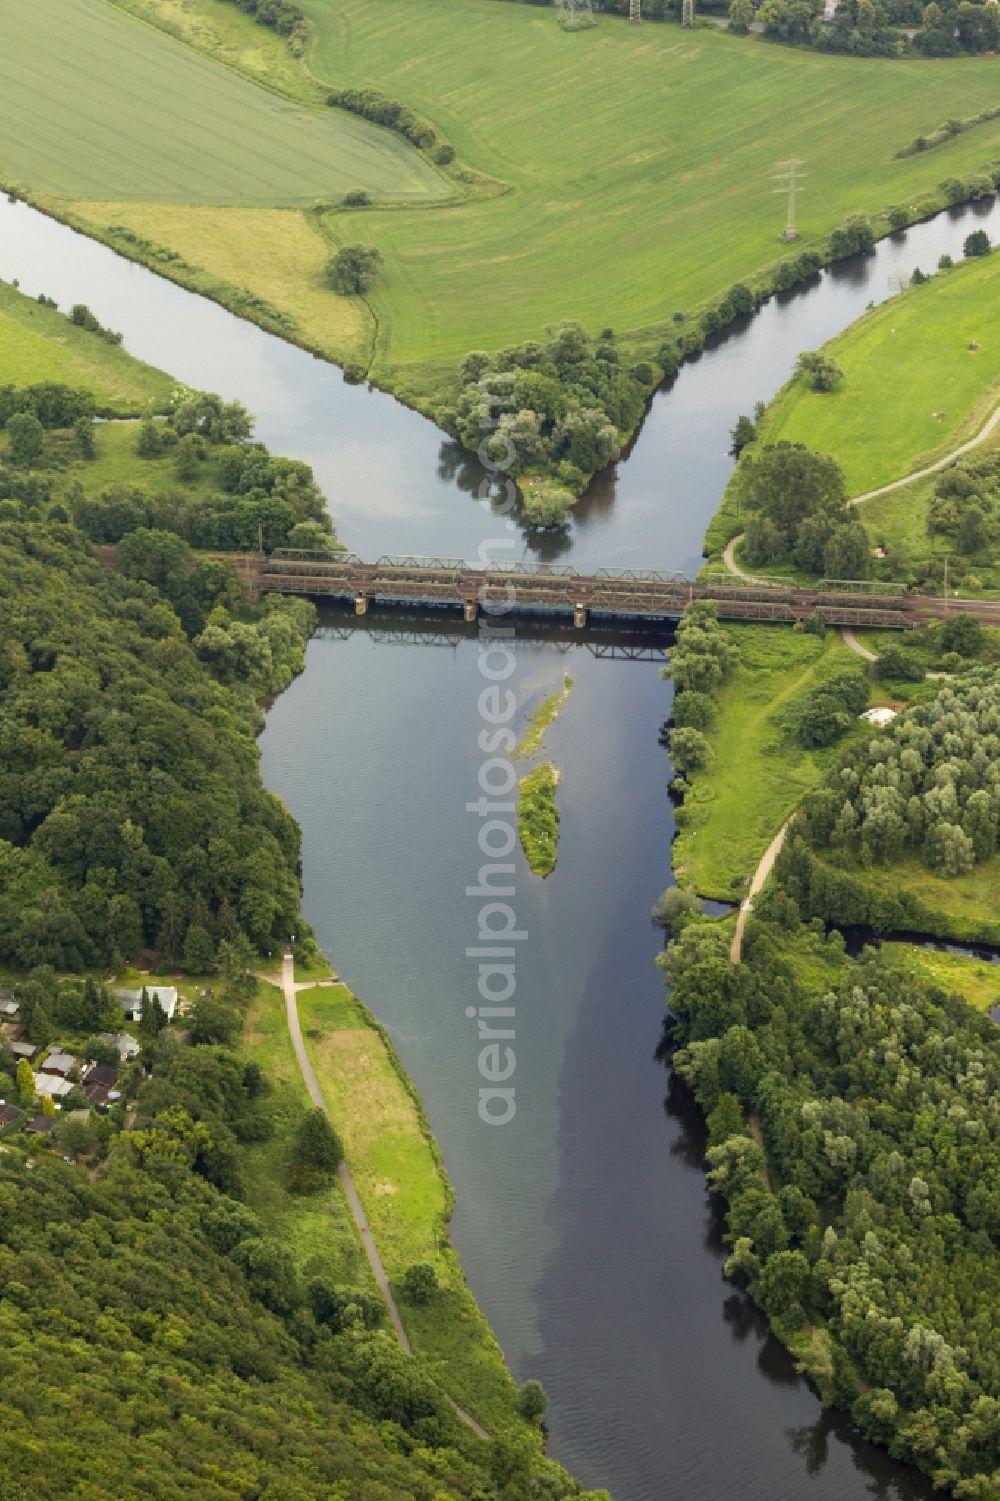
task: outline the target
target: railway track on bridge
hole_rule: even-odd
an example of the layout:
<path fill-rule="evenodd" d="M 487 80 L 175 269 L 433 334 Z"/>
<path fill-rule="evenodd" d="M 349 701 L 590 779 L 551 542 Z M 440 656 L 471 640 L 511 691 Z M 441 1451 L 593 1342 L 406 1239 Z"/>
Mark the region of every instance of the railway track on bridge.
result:
<path fill-rule="evenodd" d="M 470 623 L 482 614 L 500 616 L 528 612 L 568 617 L 581 629 L 592 615 L 653 622 L 677 619 L 688 604 L 701 598 L 715 602 L 720 618 L 793 624 L 816 615 L 828 625 L 905 630 L 962 610 L 974 614 L 984 623 L 1000 626 L 1000 602 L 940 598 L 910 594 L 901 586 L 825 581 L 811 589 L 778 581 L 690 580 L 680 574 L 647 570 L 601 569 L 586 576 L 565 565 L 516 562 L 476 568 L 459 559 L 385 555 L 370 563 L 348 553 L 331 557 L 280 550 L 268 557 L 241 555 L 239 567 L 246 591 L 254 598 L 271 591 L 346 602 L 361 616 L 374 604 L 433 610 L 457 610 Z"/>

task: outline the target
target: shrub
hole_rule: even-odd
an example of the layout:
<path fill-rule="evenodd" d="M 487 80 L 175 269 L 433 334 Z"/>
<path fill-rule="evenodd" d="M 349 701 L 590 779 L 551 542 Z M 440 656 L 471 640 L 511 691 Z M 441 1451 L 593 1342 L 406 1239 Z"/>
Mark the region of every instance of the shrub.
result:
<path fill-rule="evenodd" d="M 976 656 L 981 652 L 983 641 L 983 628 L 975 617 L 966 613 L 959 613 L 948 618 L 941 627 L 940 638 L 942 652 L 957 652 L 963 657 L 967 658 Z"/>
<path fill-rule="evenodd" d="M 522 513 L 529 526 L 539 529 L 558 529 L 567 525 L 576 498 L 567 490 L 555 485 L 543 484 L 526 491 L 522 503 Z"/>
<path fill-rule="evenodd" d="M 363 207 L 369 205 L 371 201 L 370 195 L 367 190 L 361 189 L 354 189 L 345 194 L 341 200 L 342 206 L 349 208 Z"/>
<path fill-rule="evenodd" d="M 672 719 L 675 727 L 692 727 L 703 732 L 712 728 L 715 721 L 715 708 L 713 700 L 709 694 L 688 688 L 677 693 L 674 699 L 672 709 Z"/>
<path fill-rule="evenodd" d="M 369 290 L 374 283 L 383 258 L 376 247 L 360 243 L 353 243 L 344 246 L 328 261 L 325 272 L 326 283 L 334 291 L 341 295 L 359 295 Z"/>
<path fill-rule="evenodd" d="M 664 891 L 653 906 L 652 915 L 654 921 L 666 928 L 671 928 L 685 917 L 698 912 L 698 900 L 693 891 L 673 884 Z"/>
<path fill-rule="evenodd" d="M 819 352 L 803 352 L 798 358 L 796 365 L 796 375 L 803 379 L 811 391 L 828 393 L 835 391 L 842 385 L 844 378 L 843 370 L 830 358 Z"/>
<path fill-rule="evenodd" d="M 455 155 L 454 148 L 449 144 L 440 144 L 434 154 L 434 160 L 436 164 L 443 166 L 449 165 L 454 161 Z"/>
<path fill-rule="evenodd" d="M 344 1153 L 341 1142 L 324 1112 L 317 1108 L 311 1108 L 304 1116 L 297 1133 L 294 1148 L 294 1160 L 296 1165 L 324 1173 L 333 1173 L 342 1161 Z"/>
<path fill-rule="evenodd" d="M 916 659 L 896 646 L 888 646 L 881 652 L 873 666 L 874 675 L 881 681 L 887 680 L 906 681 L 922 681 L 925 675 L 923 668 Z"/>
<path fill-rule="evenodd" d="M 530 1423 L 537 1424 L 541 1421 L 547 1406 L 548 1398 L 541 1384 L 535 1380 L 528 1380 L 520 1388 L 518 1394 L 518 1408 L 523 1418 Z"/>
<path fill-rule="evenodd" d="M 971 233 L 964 241 L 963 252 L 967 258 L 981 257 L 990 254 L 992 248 L 989 236 L 983 228 Z"/>
<path fill-rule="evenodd" d="M 670 753 L 675 768 L 683 777 L 688 777 L 691 772 L 699 770 L 707 766 L 711 758 L 711 751 L 705 736 L 701 731 L 691 726 L 678 726 L 672 733 L 670 739 Z"/>
<path fill-rule="evenodd" d="M 439 1285 L 436 1271 L 430 1263 L 418 1262 L 410 1265 L 405 1271 L 401 1280 L 401 1288 L 405 1299 L 417 1305 L 425 1305 L 430 1302 Z"/>

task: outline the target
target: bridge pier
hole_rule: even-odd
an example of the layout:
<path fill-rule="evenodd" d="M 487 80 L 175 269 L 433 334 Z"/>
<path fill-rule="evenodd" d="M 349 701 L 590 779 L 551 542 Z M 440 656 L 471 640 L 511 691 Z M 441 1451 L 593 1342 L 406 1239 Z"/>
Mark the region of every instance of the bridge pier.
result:
<path fill-rule="evenodd" d="M 466 598 L 463 603 L 463 617 L 465 622 L 472 623 L 477 620 L 479 608 L 478 601 L 474 598 Z"/>
<path fill-rule="evenodd" d="M 585 605 L 578 603 L 574 605 L 573 618 L 573 624 L 576 629 L 581 629 L 586 626 L 588 618 L 588 610 Z"/>
<path fill-rule="evenodd" d="M 356 616 L 363 616 L 367 614 L 369 606 L 369 597 L 362 593 L 355 594 L 354 607 Z"/>

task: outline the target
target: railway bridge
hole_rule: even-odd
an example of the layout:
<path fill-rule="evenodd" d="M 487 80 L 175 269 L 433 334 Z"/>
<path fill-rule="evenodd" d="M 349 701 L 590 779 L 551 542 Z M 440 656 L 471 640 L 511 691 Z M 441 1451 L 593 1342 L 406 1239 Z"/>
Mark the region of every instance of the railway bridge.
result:
<path fill-rule="evenodd" d="M 431 610 L 456 610 L 470 623 L 482 613 L 496 616 L 528 612 L 570 617 L 575 627 L 583 629 L 592 615 L 657 622 L 677 619 L 693 600 L 706 599 L 716 604 L 720 618 L 793 624 L 813 616 L 832 626 L 907 629 L 962 610 L 974 614 L 986 624 L 1000 625 L 1000 602 L 952 599 L 907 593 L 904 586 L 824 580 L 811 589 L 781 581 L 691 580 L 679 573 L 605 568 L 584 575 L 567 565 L 516 561 L 477 568 L 459 559 L 385 555 L 369 563 L 352 554 L 329 555 L 279 550 L 268 556 L 241 555 L 238 564 L 245 590 L 252 599 L 271 591 L 342 601 L 364 616 L 372 603 Z"/>

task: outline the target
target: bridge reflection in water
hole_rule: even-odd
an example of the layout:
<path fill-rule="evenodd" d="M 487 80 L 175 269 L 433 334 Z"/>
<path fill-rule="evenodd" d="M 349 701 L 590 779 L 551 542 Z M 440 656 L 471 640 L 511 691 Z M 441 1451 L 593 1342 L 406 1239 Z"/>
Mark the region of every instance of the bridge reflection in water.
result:
<path fill-rule="evenodd" d="M 482 614 L 570 617 L 576 630 L 585 628 L 592 616 L 650 622 L 676 620 L 694 599 L 714 602 L 721 619 L 794 623 L 815 616 L 828 625 L 905 629 L 966 607 L 990 622 L 1000 623 L 1000 604 L 977 601 L 958 601 L 908 594 L 902 585 L 849 581 L 821 581 L 816 587 L 802 587 L 784 580 L 688 579 L 681 574 L 641 570 L 600 569 L 593 575 L 581 575 L 568 566 L 519 562 L 476 568 L 459 559 L 384 556 L 370 564 L 351 554 L 328 556 L 280 550 L 268 557 L 244 556 L 238 561 L 246 590 L 254 598 L 265 592 L 295 593 L 349 603 L 363 617 L 373 603 L 430 612 L 458 610 L 469 624 Z"/>
<path fill-rule="evenodd" d="M 597 659 L 663 664 L 664 654 L 674 641 L 673 621 L 638 621 L 634 623 L 596 619 L 580 629 L 567 629 L 568 621 L 557 616 L 536 614 L 518 617 L 516 634 L 519 645 L 540 645 L 567 656 L 580 648 Z M 358 617 L 347 604 L 325 601 L 315 638 L 346 641 L 363 634 L 374 645 L 418 645 L 455 650 L 478 634 L 478 626 L 458 618 L 454 612 L 436 609 L 416 613 L 398 606 L 373 607 L 371 612 Z"/>

